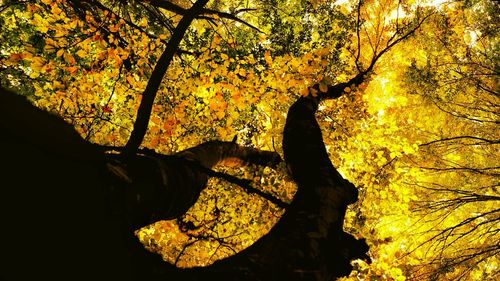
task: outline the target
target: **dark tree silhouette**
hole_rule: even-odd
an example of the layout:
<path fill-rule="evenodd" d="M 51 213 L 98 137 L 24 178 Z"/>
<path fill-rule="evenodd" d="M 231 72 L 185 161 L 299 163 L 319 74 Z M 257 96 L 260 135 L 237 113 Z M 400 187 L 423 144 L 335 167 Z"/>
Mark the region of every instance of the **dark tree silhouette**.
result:
<path fill-rule="evenodd" d="M 276 153 L 243 147 L 231 142 L 211 141 L 169 156 L 157 154 L 146 150 L 133 157 L 123 157 L 118 154 L 104 154 L 102 148 L 84 141 L 74 129 L 60 118 L 36 108 L 22 97 L 0 87 L 0 140 L 3 154 L 0 169 L 2 180 L 2 194 L 0 204 L 0 217 L 5 226 L 5 231 L 0 232 L 2 251 L 1 277 L 7 280 L 32 280 L 45 277 L 55 280 L 89 280 L 97 276 L 114 280 L 143 280 L 158 266 L 162 276 L 167 273 L 172 276 L 182 271 L 161 261 L 145 250 L 134 235 L 134 231 L 157 220 L 175 218 L 185 213 L 197 199 L 201 190 L 205 187 L 209 176 L 218 175 L 209 168 L 228 158 L 235 158 L 243 162 L 264 165 L 275 165 L 282 160 Z"/>
<path fill-rule="evenodd" d="M 212 278 L 223 280 L 328 280 L 349 274 L 352 268 L 349 262 L 357 258 L 369 259 L 367 255 L 368 247 L 363 239 L 358 240 L 342 230 L 346 206 L 358 200 L 356 187 L 340 175 L 329 160 L 315 115 L 320 101 L 329 98 L 337 98 L 344 94 L 344 88 L 361 84 L 372 70 L 377 60 L 393 46 L 413 34 L 427 17 L 423 17 L 404 30 L 397 30 L 381 51 L 375 50 L 368 67 L 364 70 L 356 55 L 357 75 L 349 81 L 328 87 L 327 92 L 317 96 L 301 97 L 290 108 L 284 130 L 283 146 L 285 161 L 293 178 L 298 183 L 298 191 L 292 203 L 287 207 L 284 215 L 272 230 L 252 246 L 232 257 L 217 262 L 206 268 L 179 269 L 162 261 L 159 256 L 148 253 L 132 234 L 134 230 L 155 220 L 179 217 L 196 201 L 209 176 L 224 176 L 211 170 L 213 165 L 227 158 L 237 158 L 242 161 L 272 166 L 281 160 L 277 154 L 239 146 L 233 143 L 213 141 L 169 156 L 161 155 L 139 148 L 145 133 L 157 90 L 187 28 L 192 20 L 202 13 L 212 13 L 203 8 L 207 1 L 199 0 L 189 10 L 171 6 L 168 1 L 148 1 L 155 5 L 165 5 L 183 15 L 155 68 L 144 93 L 131 137 L 125 148 L 115 149 L 115 153 L 104 153 L 104 149 L 84 141 L 71 126 L 60 119 L 34 107 L 21 97 L 0 88 L 0 138 L 2 153 L 0 170 L 2 178 L 0 217 L 4 223 L 0 236 L 2 262 L 0 270 L 1 277 L 7 280 L 81 280 L 107 279 L 114 280 L 206 280 Z M 266 194 L 258 194 L 279 205 L 279 201 Z M 85 9 L 88 5 L 70 1 L 78 8 Z M 360 27 L 359 14 L 360 1 L 358 8 L 358 36 Z M 319 92 L 319 84 L 311 87 Z"/>

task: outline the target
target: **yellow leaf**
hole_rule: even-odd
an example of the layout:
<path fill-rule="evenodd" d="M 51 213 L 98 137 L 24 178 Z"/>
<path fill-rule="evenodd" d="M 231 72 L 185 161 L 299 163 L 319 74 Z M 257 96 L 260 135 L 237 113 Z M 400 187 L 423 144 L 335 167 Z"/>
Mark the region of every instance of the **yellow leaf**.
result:
<path fill-rule="evenodd" d="M 87 54 L 84 50 L 80 50 L 75 53 L 80 57 L 83 58 L 87 56 Z"/>
<path fill-rule="evenodd" d="M 146 27 L 148 25 L 148 21 L 146 17 L 143 17 L 140 21 L 138 25 L 142 27 Z"/>
<path fill-rule="evenodd" d="M 72 29 L 76 28 L 78 24 L 78 20 L 73 20 L 69 22 L 69 27 Z"/>
<path fill-rule="evenodd" d="M 71 65 L 77 64 L 76 63 L 76 61 L 72 55 L 66 52 L 63 55 L 63 57 L 64 61 Z"/>
<path fill-rule="evenodd" d="M 219 36 L 215 36 L 213 42 L 213 44 L 218 45 L 216 46 L 220 45 L 220 42 L 221 38 Z"/>
<path fill-rule="evenodd" d="M 44 26 L 40 26 L 39 28 L 38 26 L 38 30 L 42 33 L 47 33 L 48 31 L 48 27 Z"/>
<path fill-rule="evenodd" d="M 76 72 L 78 69 L 76 66 L 71 66 L 73 67 L 67 67 L 66 70 L 67 71 L 72 74 Z"/>
<path fill-rule="evenodd" d="M 40 74 L 38 71 L 34 71 L 30 73 L 29 76 L 29 77 L 35 79 L 33 78 L 38 78 Z"/>
<path fill-rule="evenodd" d="M 273 61 L 269 50 L 268 49 L 265 53 L 264 58 L 267 64 L 270 65 L 271 65 Z"/>
<path fill-rule="evenodd" d="M 240 68 L 239 71 L 239 75 L 243 77 L 246 77 L 247 73 L 245 69 L 244 68 Z"/>
<path fill-rule="evenodd" d="M 328 91 L 328 87 L 325 83 L 321 83 L 320 82 L 319 87 L 320 92 L 325 93 Z"/>
<path fill-rule="evenodd" d="M 126 79 L 130 85 L 133 85 L 131 86 L 135 85 L 135 79 L 131 76 L 130 75 L 126 77 Z"/>
<path fill-rule="evenodd" d="M 41 70 L 41 69 L 45 64 L 46 63 L 44 59 L 45 58 L 39 57 L 35 57 L 32 59 L 31 68 L 34 70 Z"/>
<path fill-rule="evenodd" d="M 57 57 L 61 57 L 63 54 L 64 53 L 64 49 L 61 49 L 57 51 L 56 55 Z"/>
<path fill-rule="evenodd" d="M 110 25 L 109 28 L 110 32 L 115 33 L 118 31 L 119 27 L 118 23 L 117 25 Z"/>

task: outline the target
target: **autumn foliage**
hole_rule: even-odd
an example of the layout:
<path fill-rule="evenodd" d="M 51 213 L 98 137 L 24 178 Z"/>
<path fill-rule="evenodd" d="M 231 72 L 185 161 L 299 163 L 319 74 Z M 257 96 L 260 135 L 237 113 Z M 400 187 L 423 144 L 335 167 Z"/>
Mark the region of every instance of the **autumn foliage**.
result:
<path fill-rule="evenodd" d="M 125 185 L 128 180 L 126 156 L 139 154 L 143 157 L 189 157 L 190 150 L 210 141 L 219 141 L 242 149 L 199 171 L 207 179 L 187 205 L 189 210 L 136 230 L 135 235 L 147 249 L 162 256 L 166 262 L 180 268 L 207 266 L 243 251 L 270 232 L 298 196 L 297 190 L 317 179 L 309 176 L 325 166 L 338 184 L 358 191 L 358 199 L 344 200 L 350 207 L 340 211 L 319 211 L 323 216 L 339 215 L 343 235 L 354 241 L 365 239 L 370 249 L 367 257 L 360 255 L 352 264 L 352 271 L 343 280 L 497 280 L 499 270 L 499 156 L 498 29 L 500 6 L 494 1 L 384 1 L 270 0 L 246 1 L 171 1 L 65 0 L 13 1 L 0 1 L 0 85 L 28 98 L 35 106 L 59 116 L 73 126 L 82 139 L 107 153 L 109 171 Z M 291 143 L 297 153 L 307 132 L 288 134 L 285 128 L 289 111 L 299 100 L 315 107 L 311 114 L 298 118 L 308 129 L 313 124 L 322 146 L 323 163 L 312 161 L 307 173 L 294 172 L 286 145 Z M 247 161 L 247 155 L 260 155 L 261 151 L 269 151 L 266 163 Z M 292 160 L 299 164 L 311 154 L 305 153 Z M 312 242 L 319 232 L 305 233 Z M 8 120 L 0 120 L 0 128 L 8 127 Z M 137 128 L 142 121 L 144 133 Z M 65 146 L 55 141 L 54 147 Z M 278 161 L 277 154 L 287 162 Z"/>

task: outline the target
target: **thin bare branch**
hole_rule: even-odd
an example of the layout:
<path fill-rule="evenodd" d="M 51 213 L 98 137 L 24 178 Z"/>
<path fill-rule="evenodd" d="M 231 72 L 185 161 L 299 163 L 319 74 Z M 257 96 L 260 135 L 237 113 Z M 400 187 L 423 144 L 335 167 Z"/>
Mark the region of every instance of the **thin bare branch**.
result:
<path fill-rule="evenodd" d="M 362 72 L 362 70 L 359 64 L 360 53 L 361 49 L 360 38 L 360 24 L 361 26 L 360 20 L 361 8 L 363 1 L 361 0 L 358 2 L 357 9 L 357 15 L 356 26 L 357 46 L 357 53 L 355 57 L 355 63 L 356 67 L 359 72 Z"/>
<path fill-rule="evenodd" d="M 492 140 L 479 137 L 471 136 L 454 136 L 456 137 L 451 137 L 434 140 L 426 143 L 421 144 L 418 146 L 428 146 L 436 143 L 445 142 L 456 140 L 476 140 L 480 142 L 474 144 L 479 144 L 483 143 L 488 144 L 499 144 L 500 140 Z"/>
<path fill-rule="evenodd" d="M 226 12 L 222 12 L 214 10 L 208 9 L 204 9 L 202 12 L 202 14 L 207 15 L 215 15 L 221 18 L 223 18 L 235 21 L 240 23 L 257 31 L 261 33 L 263 33 L 261 30 L 245 21 L 232 14 Z"/>

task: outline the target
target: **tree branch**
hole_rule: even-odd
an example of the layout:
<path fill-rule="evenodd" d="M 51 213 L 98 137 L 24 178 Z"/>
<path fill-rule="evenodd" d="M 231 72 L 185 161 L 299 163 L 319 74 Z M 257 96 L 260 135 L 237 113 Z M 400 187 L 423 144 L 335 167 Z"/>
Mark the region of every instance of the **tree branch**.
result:
<path fill-rule="evenodd" d="M 257 31 L 263 33 L 258 28 L 252 25 L 232 14 L 225 12 L 218 11 L 210 9 L 203 9 L 199 14 L 210 15 L 216 15 L 221 18 L 226 18 L 243 24 Z M 149 1 L 149 4 L 156 7 L 161 8 L 180 15 L 185 15 L 187 10 L 179 6 L 167 1 L 157 0 Z M 244 12 L 254 10 L 252 9 L 242 9 L 237 12 Z"/>
<path fill-rule="evenodd" d="M 361 47 L 360 46 L 360 18 L 361 8 L 363 1 L 361 0 L 358 2 L 357 9 L 357 16 L 356 27 L 357 45 L 357 51 L 355 59 L 355 64 L 358 71 L 360 72 L 362 71 L 360 65 L 359 66 L 360 51 Z"/>
<path fill-rule="evenodd" d="M 373 57 L 369 67 L 367 68 L 366 72 L 368 72 L 372 70 L 375 64 L 382 55 L 390 50 L 392 47 L 408 38 L 416 32 L 425 21 L 427 19 L 435 13 L 432 12 L 423 17 L 421 20 L 417 21 L 417 24 L 412 28 L 405 34 L 392 42 L 388 41 L 386 47 Z M 391 40 L 395 38 L 394 36 Z"/>
<path fill-rule="evenodd" d="M 247 193 L 251 194 L 255 194 L 269 201 L 279 207 L 286 209 L 290 204 L 283 201 L 277 198 L 272 195 L 260 190 L 256 188 L 251 185 L 252 180 L 242 179 L 222 172 L 218 172 L 204 167 L 198 163 L 196 167 L 206 174 L 206 175 L 210 177 L 214 177 L 222 179 L 226 181 L 237 185 L 244 189 Z"/>
<path fill-rule="evenodd" d="M 319 101 L 327 99 L 337 98 L 343 95 L 344 91 L 347 87 L 358 86 L 364 81 L 366 77 L 373 69 L 376 63 L 380 58 L 384 54 L 389 51 L 392 47 L 405 40 L 415 33 L 420 27 L 424 22 L 427 19 L 435 13 L 430 13 L 425 15 L 422 19 L 418 20 L 416 25 L 396 40 L 394 36 L 388 41 L 386 46 L 381 51 L 377 53 L 375 48 L 372 59 L 369 66 L 361 72 L 359 62 L 356 62 L 356 66 L 358 69 L 358 74 L 347 82 L 343 83 L 339 83 L 335 85 L 328 86 L 327 92 L 320 95 L 316 98 Z M 319 84 L 314 84 L 311 88 L 316 90 L 316 92 L 320 92 L 319 89 Z M 358 51 L 355 58 L 357 61 L 360 55 L 359 52 L 359 38 L 358 40 Z M 360 7 L 358 4 L 358 18 L 359 16 L 359 11 Z M 357 33 L 359 37 L 359 32 L 357 32 Z M 362 1 L 359 2 L 361 5 Z"/>
<path fill-rule="evenodd" d="M 152 73 L 142 97 L 141 103 L 139 107 L 135 123 L 134 124 L 134 128 L 122 154 L 126 156 L 134 155 L 142 142 L 147 129 L 152 109 L 156 95 L 162 80 L 174 56 L 177 51 L 185 33 L 193 20 L 201 11 L 208 0 L 199 0 L 187 11 L 176 27 L 168 44 L 159 59 Z"/>
<path fill-rule="evenodd" d="M 239 18 L 232 14 L 226 12 L 222 12 L 214 10 L 208 9 L 204 9 L 202 13 L 203 14 L 212 15 L 210 14 L 216 15 L 221 18 L 224 18 L 232 20 L 243 24 L 261 33 L 263 33 L 261 30 L 254 26 Z"/>
<path fill-rule="evenodd" d="M 500 140 L 492 140 L 479 137 L 471 136 L 454 136 L 456 137 L 451 137 L 434 140 L 426 143 L 421 144 L 418 146 L 428 146 L 436 143 L 450 141 L 464 139 L 475 140 L 480 141 L 474 144 L 478 144 L 482 143 L 491 144 L 499 144 L 500 142 Z"/>

